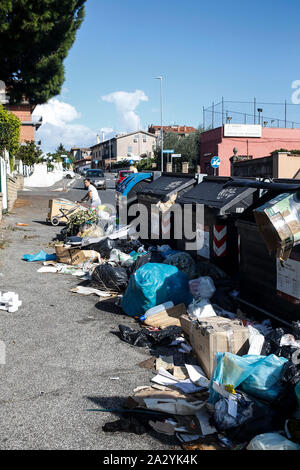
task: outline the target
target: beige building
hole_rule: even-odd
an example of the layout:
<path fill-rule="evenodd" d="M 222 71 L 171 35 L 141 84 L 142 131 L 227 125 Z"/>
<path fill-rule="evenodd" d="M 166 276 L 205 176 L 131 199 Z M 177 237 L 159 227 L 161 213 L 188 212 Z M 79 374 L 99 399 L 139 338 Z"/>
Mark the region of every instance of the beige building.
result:
<path fill-rule="evenodd" d="M 279 178 L 300 179 L 300 153 L 284 152 L 275 152 L 269 156 L 260 158 L 253 159 L 252 156 L 235 156 L 230 159 L 231 163 L 231 176 L 240 177 L 251 177 L 274 178 Z"/>
<path fill-rule="evenodd" d="M 156 147 L 157 137 L 149 132 L 143 131 L 139 131 L 126 134 L 117 135 L 113 138 L 97 144 L 91 147 L 92 155 L 92 168 L 106 168 L 112 163 L 123 160 L 133 160 L 138 161 L 142 158 L 152 158 L 154 155 L 154 151 Z"/>

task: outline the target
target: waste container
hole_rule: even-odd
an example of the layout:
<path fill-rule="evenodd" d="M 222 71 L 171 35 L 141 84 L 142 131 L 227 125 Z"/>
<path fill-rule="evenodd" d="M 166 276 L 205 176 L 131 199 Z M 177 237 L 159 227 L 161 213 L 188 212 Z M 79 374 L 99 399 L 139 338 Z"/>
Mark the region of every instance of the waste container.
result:
<path fill-rule="evenodd" d="M 178 198 L 198 183 L 195 175 L 180 173 L 163 172 L 161 176 L 141 190 L 137 192 L 138 203 L 141 207 L 141 217 L 143 229 L 140 234 L 141 240 L 152 244 L 158 244 L 162 242 L 174 246 L 174 207 L 177 203 Z"/>
<path fill-rule="evenodd" d="M 256 222 L 253 211 L 280 194 L 300 190 L 300 183 L 296 180 L 276 179 L 258 200 L 243 213 L 236 223 L 240 240 L 240 290 L 239 297 L 243 310 L 247 313 L 255 313 L 260 316 L 266 314 L 277 319 L 281 322 L 291 323 L 291 321 L 300 320 L 300 245 L 294 247 L 288 260 L 283 262 L 278 259 L 275 254 L 270 254 Z"/>
<path fill-rule="evenodd" d="M 129 208 L 137 201 L 137 192 L 141 190 L 152 182 L 156 175 L 152 172 L 146 172 L 142 173 L 134 173 L 125 178 L 116 188 L 116 209 L 119 220 L 122 225 L 125 225 L 131 222 L 134 217 L 128 215 Z"/>
<path fill-rule="evenodd" d="M 238 241 L 238 233 L 235 224 L 236 220 L 243 212 L 248 207 L 253 203 L 255 197 L 258 197 L 258 189 L 252 188 L 225 187 L 226 184 L 230 184 L 235 180 L 230 177 L 206 176 L 201 183 L 197 185 L 192 189 L 179 197 L 178 202 L 182 207 L 182 237 L 176 241 L 176 245 L 177 249 L 188 251 L 191 254 L 203 259 L 209 260 L 231 275 L 237 274 L 239 266 Z"/>

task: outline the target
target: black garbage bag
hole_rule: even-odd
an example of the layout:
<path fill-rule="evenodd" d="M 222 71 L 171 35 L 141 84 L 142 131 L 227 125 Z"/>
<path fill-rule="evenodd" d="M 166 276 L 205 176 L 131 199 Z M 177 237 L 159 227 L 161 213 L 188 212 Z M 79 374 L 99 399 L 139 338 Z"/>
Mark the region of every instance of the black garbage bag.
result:
<path fill-rule="evenodd" d="M 133 264 L 128 267 L 128 272 L 131 274 L 135 273 L 137 270 L 138 269 L 145 264 L 151 262 L 151 253 L 145 253 L 147 254 L 142 254 L 137 258 Z"/>
<path fill-rule="evenodd" d="M 95 244 L 90 245 L 85 249 L 94 250 L 100 253 L 101 257 L 105 259 L 109 259 L 110 257 L 111 250 L 115 248 L 116 244 L 115 240 L 113 240 L 109 238 L 106 238 Z"/>
<path fill-rule="evenodd" d="M 138 240 L 116 239 L 118 240 L 115 240 L 115 248 L 119 249 L 121 251 L 126 254 L 130 254 L 132 251 L 136 251 L 141 247 L 143 246 L 141 242 Z"/>
<path fill-rule="evenodd" d="M 286 333 L 284 329 L 282 328 L 277 328 L 273 330 L 265 337 L 265 341 L 262 348 L 261 355 L 267 355 L 278 353 L 281 347 L 280 346 L 281 339 Z"/>
<path fill-rule="evenodd" d="M 300 340 L 300 320 L 296 321 L 293 321 L 292 324 L 292 333 L 296 340 Z"/>
<path fill-rule="evenodd" d="M 276 410 L 269 407 L 265 407 L 255 406 L 253 410 L 253 417 L 247 420 L 237 427 L 229 429 L 226 432 L 227 437 L 231 440 L 237 443 L 243 443 L 248 442 L 256 436 L 256 435 L 270 432 L 274 432 L 282 430 L 285 421 L 285 417 Z"/>
<path fill-rule="evenodd" d="M 132 345 L 140 347 L 151 347 L 157 345 L 166 345 L 171 343 L 175 339 L 181 335 L 182 331 L 180 327 L 175 326 L 171 326 L 159 331 L 150 331 L 146 329 L 134 330 L 124 325 L 119 325 L 119 329 L 122 340 Z"/>
<path fill-rule="evenodd" d="M 80 245 L 82 244 L 82 240 L 84 240 L 80 237 L 76 236 L 71 236 L 73 237 L 68 237 L 66 240 L 66 244 L 76 245 Z"/>
<path fill-rule="evenodd" d="M 235 299 L 230 295 L 231 290 L 232 292 L 232 287 L 220 286 L 221 287 L 216 287 L 216 291 L 211 299 L 211 304 L 215 304 L 228 311 L 235 312 L 237 309 L 237 303 Z"/>
<path fill-rule="evenodd" d="M 101 290 L 105 290 L 113 292 L 122 292 L 127 288 L 128 280 L 127 272 L 124 268 L 107 263 L 99 265 L 95 268 L 92 274 L 91 279 L 91 283 L 97 288 Z"/>
<path fill-rule="evenodd" d="M 150 247 L 149 250 L 150 255 L 151 253 L 151 258 L 150 262 L 155 263 L 162 263 L 166 260 L 165 259 L 161 254 L 161 253 L 158 249 L 154 247 Z"/>
<path fill-rule="evenodd" d="M 294 388 L 300 380 L 300 363 L 298 362 L 300 357 L 300 348 L 297 353 L 292 358 L 292 359 L 285 363 L 282 369 L 281 380 L 282 383 L 287 383 L 291 384 Z"/>

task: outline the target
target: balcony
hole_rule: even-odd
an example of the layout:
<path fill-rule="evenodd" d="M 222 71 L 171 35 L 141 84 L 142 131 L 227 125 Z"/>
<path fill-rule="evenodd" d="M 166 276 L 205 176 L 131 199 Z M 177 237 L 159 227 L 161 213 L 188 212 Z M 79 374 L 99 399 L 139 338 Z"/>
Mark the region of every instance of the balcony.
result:
<path fill-rule="evenodd" d="M 31 117 L 31 121 L 21 121 L 22 126 L 34 126 L 36 130 L 42 125 L 43 118 L 42 116 L 32 115 Z"/>

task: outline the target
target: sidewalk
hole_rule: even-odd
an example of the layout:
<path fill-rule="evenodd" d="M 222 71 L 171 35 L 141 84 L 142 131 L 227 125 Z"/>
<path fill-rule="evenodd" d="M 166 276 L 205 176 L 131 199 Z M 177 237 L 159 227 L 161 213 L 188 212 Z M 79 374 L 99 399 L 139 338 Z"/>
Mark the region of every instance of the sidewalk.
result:
<path fill-rule="evenodd" d="M 60 229 L 45 224 L 49 198 L 56 194 L 49 190 L 48 194 L 23 193 L 11 215 L 5 217 L 0 227 L 1 234 L 7 243 L 0 252 L 1 292 L 12 291 L 17 292 L 23 304 L 16 313 L 0 312 L 0 339 L 6 343 L 6 365 L 0 365 L 0 410 L 1 414 L 0 449 L 127 449 L 164 450 L 179 449 L 178 441 L 156 433 L 141 435 L 122 433 L 107 434 L 102 431 L 102 425 L 117 418 L 113 413 L 87 412 L 88 408 L 122 408 L 122 398 L 128 396 L 136 386 L 148 385 L 153 375 L 151 371 L 140 368 L 137 364 L 150 357 L 143 348 L 135 348 L 121 341 L 111 331 L 118 331 L 118 323 L 134 325 L 134 320 L 123 315 L 113 304 L 106 304 L 106 312 L 95 296 L 86 297 L 70 293 L 70 289 L 78 284 L 78 280 L 71 276 L 37 272 L 41 263 L 27 263 L 22 260 L 24 254 L 37 252 L 44 248 L 50 254 L 55 250 L 45 247 Z M 29 227 L 16 227 L 17 222 L 28 223 Z M 120 377 L 111 381 L 110 377 Z"/>

